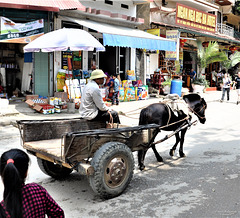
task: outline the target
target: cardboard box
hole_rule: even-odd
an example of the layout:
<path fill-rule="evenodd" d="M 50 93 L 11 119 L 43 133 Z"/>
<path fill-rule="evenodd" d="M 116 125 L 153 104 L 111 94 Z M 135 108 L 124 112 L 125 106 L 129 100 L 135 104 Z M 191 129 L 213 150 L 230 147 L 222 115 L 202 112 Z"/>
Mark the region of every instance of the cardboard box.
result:
<path fill-rule="evenodd" d="M 31 99 L 38 99 L 39 97 L 39 95 L 26 95 L 26 100 Z"/>
<path fill-rule="evenodd" d="M 33 109 L 41 113 L 46 114 L 53 114 L 55 110 L 54 111 L 54 106 L 47 104 L 37 104 L 39 105 L 34 105 Z"/>
<path fill-rule="evenodd" d="M 42 112 L 43 107 L 40 105 L 36 105 L 32 108 L 35 110 L 39 112 Z"/>
<path fill-rule="evenodd" d="M 35 105 L 44 105 L 48 104 L 48 99 L 29 99 L 26 101 L 24 102 L 26 103 L 31 107 L 33 108 Z M 35 102 L 38 100 L 39 100 L 39 102 Z"/>
<path fill-rule="evenodd" d="M 38 101 L 40 102 L 35 102 L 36 105 L 41 105 L 48 104 L 48 99 L 34 99 L 34 101 L 40 100 Z"/>
<path fill-rule="evenodd" d="M 26 103 L 31 107 L 33 107 L 35 103 L 30 99 L 26 100 L 25 103 Z"/>

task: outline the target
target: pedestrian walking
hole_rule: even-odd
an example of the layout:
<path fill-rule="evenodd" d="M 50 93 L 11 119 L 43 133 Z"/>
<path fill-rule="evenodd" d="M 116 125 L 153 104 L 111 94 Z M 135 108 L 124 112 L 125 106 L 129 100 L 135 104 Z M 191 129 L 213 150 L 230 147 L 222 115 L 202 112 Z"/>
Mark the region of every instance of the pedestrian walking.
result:
<path fill-rule="evenodd" d="M 226 91 L 227 93 L 227 101 L 229 101 L 230 97 L 230 86 L 232 82 L 228 74 L 229 73 L 225 73 L 223 79 L 223 83 L 222 94 L 221 103 L 224 99 Z"/>
<path fill-rule="evenodd" d="M 119 97 L 118 99 L 119 91 L 119 85 L 120 87 L 119 81 L 116 74 L 115 74 L 112 76 L 114 80 L 114 83 L 113 94 L 112 101 L 112 105 L 114 105 L 116 101 L 116 106 L 117 105 L 119 105 Z"/>
<path fill-rule="evenodd" d="M 1 217 L 14 218 L 36 217 L 41 218 L 45 218 L 45 214 L 50 217 L 64 218 L 64 211 L 60 207 L 43 187 L 35 183 L 25 184 L 25 180 L 27 176 L 28 169 L 29 163 L 29 156 L 23 151 L 19 149 L 12 149 L 3 153 L 0 160 L 0 175 L 1 175 L 4 187 L 4 193 L 3 200 L 0 204 L 1 205 L 0 210 Z"/>
<path fill-rule="evenodd" d="M 237 95 L 238 96 L 237 99 L 237 106 L 240 102 L 240 70 L 238 73 L 238 76 L 236 77 L 234 82 L 236 87 Z"/>

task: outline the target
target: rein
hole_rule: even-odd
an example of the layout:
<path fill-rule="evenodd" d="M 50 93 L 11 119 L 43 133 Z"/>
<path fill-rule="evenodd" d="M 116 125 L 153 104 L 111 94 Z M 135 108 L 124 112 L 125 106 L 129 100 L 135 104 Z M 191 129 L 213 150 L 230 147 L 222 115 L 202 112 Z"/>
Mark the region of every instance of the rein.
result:
<path fill-rule="evenodd" d="M 196 110 L 194 110 L 188 106 L 189 110 L 195 114 L 195 115 L 201 119 L 204 119 L 206 117 L 203 117 L 197 114 Z M 203 105 L 201 109 L 198 111 L 200 112 L 207 107 L 205 106 L 207 105 Z M 199 107 L 198 106 L 198 108 L 199 108 Z"/>
<path fill-rule="evenodd" d="M 180 122 L 182 122 L 189 119 L 191 117 L 188 116 L 186 117 L 185 118 L 172 123 L 168 124 L 164 126 L 159 127 L 159 129 L 161 129 L 171 126 Z"/>
<path fill-rule="evenodd" d="M 140 118 L 136 118 L 126 115 L 129 114 L 138 114 L 136 113 L 132 113 L 147 107 L 148 106 L 144 106 L 144 107 L 139 108 L 135 110 L 129 111 L 125 113 L 124 113 L 120 111 L 119 114 L 120 115 L 133 119 L 138 119 Z M 194 110 L 185 102 L 177 102 L 180 103 L 185 104 L 187 108 L 199 118 L 202 119 L 206 118 L 204 117 L 203 117 L 197 114 L 196 110 Z M 171 117 L 170 116 L 171 116 L 170 113 L 170 108 L 169 110 L 170 106 L 168 104 L 161 102 L 161 103 L 165 104 L 167 108 L 169 113 L 169 118 L 167 124 L 169 123 Z M 207 107 L 205 106 L 207 105 L 203 105 L 201 109 L 198 111 L 200 112 Z M 169 125 L 171 125 L 170 123 Z"/>

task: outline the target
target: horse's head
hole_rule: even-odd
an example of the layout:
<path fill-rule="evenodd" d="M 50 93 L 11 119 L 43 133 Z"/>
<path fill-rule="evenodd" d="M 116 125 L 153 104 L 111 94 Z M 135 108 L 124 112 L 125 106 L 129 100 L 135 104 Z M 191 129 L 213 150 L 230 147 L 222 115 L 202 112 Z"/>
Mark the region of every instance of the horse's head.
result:
<path fill-rule="evenodd" d="M 200 123 L 204 124 L 206 122 L 205 111 L 207 107 L 207 105 L 203 97 L 202 99 L 201 96 L 197 94 L 188 94 L 190 95 L 185 95 L 183 96 L 183 100 L 188 104 L 190 111 L 194 113 L 198 118 L 200 122 Z"/>

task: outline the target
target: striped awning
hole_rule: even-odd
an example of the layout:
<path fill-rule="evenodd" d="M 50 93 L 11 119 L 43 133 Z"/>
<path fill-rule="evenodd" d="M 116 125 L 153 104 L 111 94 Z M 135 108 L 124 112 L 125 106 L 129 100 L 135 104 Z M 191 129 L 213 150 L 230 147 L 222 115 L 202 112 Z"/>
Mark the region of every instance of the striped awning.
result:
<path fill-rule="evenodd" d="M 52 11 L 67 10 L 71 10 L 75 9 L 76 10 L 80 10 L 85 11 L 85 7 L 77 0 L 0 0 L 0 7 L 11 8 L 22 9 L 37 10 Z"/>

